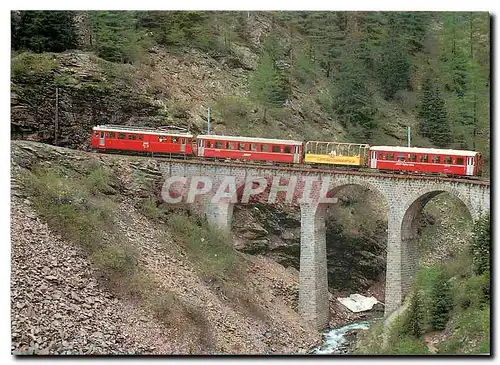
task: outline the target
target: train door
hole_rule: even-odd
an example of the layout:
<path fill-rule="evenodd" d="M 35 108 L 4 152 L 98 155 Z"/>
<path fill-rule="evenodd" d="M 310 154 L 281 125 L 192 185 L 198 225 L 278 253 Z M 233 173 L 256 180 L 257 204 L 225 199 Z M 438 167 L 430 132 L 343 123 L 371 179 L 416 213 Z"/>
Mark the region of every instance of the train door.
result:
<path fill-rule="evenodd" d="M 149 134 L 144 134 L 143 136 L 142 145 L 143 151 L 149 151 L 150 143 L 153 139 L 154 138 L 156 138 L 157 137 Z"/>
<path fill-rule="evenodd" d="M 298 145 L 297 144 L 294 148 L 293 163 L 299 163 L 300 159 L 300 146 Z"/>
<path fill-rule="evenodd" d="M 100 131 L 99 145 L 100 147 L 104 147 L 105 145 L 105 133 L 104 131 Z"/>
<path fill-rule="evenodd" d="M 198 156 L 204 156 L 204 149 L 205 141 L 203 139 L 199 139 L 198 148 Z"/>
<path fill-rule="evenodd" d="M 474 166 L 474 157 L 470 156 L 471 157 L 467 157 L 466 171 L 466 175 L 468 176 L 472 176 L 474 173 L 473 174 Z"/>
<path fill-rule="evenodd" d="M 376 151 L 371 151 L 370 166 L 370 168 L 376 169 L 377 168 Z"/>
<path fill-rule="evenodd" d="M 183 153 L 185 153 L 186 149 L 186 138 L 181 138 L 180 152 Z"/>

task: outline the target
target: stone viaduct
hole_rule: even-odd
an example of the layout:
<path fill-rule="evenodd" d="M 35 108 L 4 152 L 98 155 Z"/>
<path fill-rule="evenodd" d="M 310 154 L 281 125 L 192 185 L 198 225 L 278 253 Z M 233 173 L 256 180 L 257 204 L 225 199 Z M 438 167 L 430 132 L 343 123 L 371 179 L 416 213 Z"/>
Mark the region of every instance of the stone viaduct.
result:
<path fill-rule="evenodd" d="M 260 191 L 256 183 L 250 184 L 255 196 L 260 196 L 259 202 L 266 202 L 266 198 L 272 198 L 273 193 L 268 193 L 272 180 L 279 187 L 275 197 L 300 206 L 301 216 L 300 270 L 299 279 L 299 314 L 320 330 L 328 325 L 329 317 L 325 216 L 328 206 L 335 203 L 334 194 L 347 185 L 358 185 L 371 190 L 379 197 L 378 201 L 386 206 L 388 226 L 385 303 L 385 315 L 387 316 L 400 307 L 410 288 L 418 267 L 419 255 L 416 241 L 418 216 L 428 201 L 438 194 L 446 192 L 460 199 L 468 209 L 473 220 L 477 220 L 482 212 L 490 210 L 490 182 L 427 176 L 374 173 L 320 169 L 215 162 L 185 161 L 174 160 L 160 163 L 160 169 L 164 178 L 163 196 L 174 200 L 197 204 L 200 210 L 205 213 L 208 221 L 224 229 L 230 229 L 234 204 L 248 201 L 249 191 L 244 192 L 245 183 L 256 178 L 267 183 Z M 199 182 L 198 177 L 210 177 L 212 187 Z M 198 190 L 201 194 L 193 194 L 193 188 Z M 221 199 L 220 191 L 225 191 Z M 272 199 L 268 199 L 269 204 L 273 203 Z M 218 194 L 218 199 L 213 198 Z"/>

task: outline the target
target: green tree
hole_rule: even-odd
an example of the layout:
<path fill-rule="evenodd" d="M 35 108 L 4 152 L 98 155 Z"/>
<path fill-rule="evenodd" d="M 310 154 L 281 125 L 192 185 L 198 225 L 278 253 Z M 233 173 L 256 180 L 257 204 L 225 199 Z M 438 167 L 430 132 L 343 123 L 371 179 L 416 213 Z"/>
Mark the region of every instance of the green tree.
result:
<path fill-rule="evenodd" d="M 133 63 L 139 60 L 148 44 L 146 33 L 142 30 L 138 28 L 138 23 L 135 12 L 127 11 L 95 11 L 89 13 L 89 19 L 92 31 L 91 47 L 102 58 L 112 62 L 125 63 Z"/>
<path fill-rule="evenodd" d="M 436 147 L 448 147 L 452 140 L 452 133 L 447 114 L 445 102 L 441 95 L 439 88 L 431 78 L 429 76 L 423 81 L 422 88 L 421 102 L 418 115 L 420 120 L 419 126 L 419 130 L 422 136 L 427 137 Z"/>
<path fill-rule="evenodd" d="M 392 99 L 397 91 L 406 89 L 410 86 L 411 66 L 411 61 L 407 52 L 404 47 L 403 42 L 401 38 L 391 37 L 385 44 L 382 49 L 382 58 L 380 63 L 379 72 L 380 82 L 386 99 Z"/>
<path fill-rule="evenodd" d="M 366 85 L 367 74 L 363 63 L 357 56 L 355 48 L 341 59 L 341 63 L 337 73 L 335 75 L 334 79 L 337 92 L 334 98 L 334 107 L 336 112 L 339 116 L 340 122 L 343 126 L 348 128 L 350 126 L 355 128 L 359 127 L 359 131 L 352 136 L 358 140 L 369 138 L 376 126 L 374 118 L 376 110 L 373 100 L 372 95 Z"/>
<path fill-rule="evenodd" d="M 263 120 L 266 121 L 267 109 L 273 107 L 281 107 L 287 98 L 287 93 L 286 80 L 281 72 L 277 68 L 270 55 L 266 51 L 262 56 L 256 69 L 251 76 L 249 82 L 251 97 L 261 105 L 262 105 L 264 109 Z"/>
<path fill-rule="evenodd" d="M 198 47 L 208 51 L 215 45 L 215 31 L 210 23 L 211 16 L 210 12 L 202 11 L 142 11 L 137 14 L 138 20 L 138 24 L 150 32 L 157 43 L 164 46 L 175 47 L 182 47 L 189 46 Z M 216 16 L 214 12 L 213 17 Z"/>
<path fill-rule="evenodd" d="M 490 213 L 484 215 L 475 223 L 474 230 L 473 241 L 471 249 L 474 273 L 477 275 L 481 275 L 489 271 L 490 267 L 491 232 Z"/>
<path fill-rule="evenodd" d="M 11 32 L 12 48 L 15 50 L 30 50 L 37 53 L 46 52 L 62 52 L 69 49 L 73 49 L 77 47 L 77 39 L 73 11 L 12 11 Z"/>
<path fill-rule="evenodd" d="M 424 332 L 424 307 L 422 297 L 420 292 L 418 288 L 415 288 L 410 298 L 409 306 L 406 313 L 406 317 L 404 321 L 403 327 L 403 331 L 408 334 L 414 337 L 419 338 Z"/>
<path fill-rule="evenodd" d="M 437 277 L 434 282 L 431 289 L 430 298 L 429 321 L 433 329 L 438 330 L 444 329 L 449 318 L 449 313 L 453 305 L 453 300 L 450 286 L 445 275 L 441 272 Z"/>
<path fill-rule="evenodd" d="M 432 106 L 433 114 L 430 119 L 431 124 L 431 128 L 429 138 L 432 143 L 438 147 L 448 147 L 453 140 L 451 128 L 448 120 L 447 111 L 444 98 L 441 97 L 439 89 L 436 86 L 435 94 Z"/>

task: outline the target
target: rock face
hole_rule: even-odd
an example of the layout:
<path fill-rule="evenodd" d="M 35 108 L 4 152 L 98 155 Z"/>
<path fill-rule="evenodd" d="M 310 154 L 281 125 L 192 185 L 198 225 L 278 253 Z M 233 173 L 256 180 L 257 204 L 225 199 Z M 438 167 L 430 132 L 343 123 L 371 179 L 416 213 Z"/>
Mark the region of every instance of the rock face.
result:
<path fill-rule="evenodd" d="M 89 149 L 88 143 L 91 127 L 100 124 L 151 124 L 160 113 L 161 107 L 154 99 L 136 92 L 138 86 L 133 78 L 126 78 L 126 66 L 114 65 L 101 60 L 100 64 L 94 55 L 83 53 L 73 53 L 53 55 L 24 53 L 12 59 L 13 66 L 11 98 L 11 137 L 53 143 L 57 141 L 58 145 L 82 149 Z"/>

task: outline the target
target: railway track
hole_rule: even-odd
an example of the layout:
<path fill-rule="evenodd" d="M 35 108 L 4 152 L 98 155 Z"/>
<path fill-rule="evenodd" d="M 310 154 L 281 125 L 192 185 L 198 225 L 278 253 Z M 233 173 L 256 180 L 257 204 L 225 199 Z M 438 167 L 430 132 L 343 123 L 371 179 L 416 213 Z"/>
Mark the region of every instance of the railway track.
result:
<path fill-rule="evenodd" d="M 401 173 L 380 172 L 353 170 L 316 167 L 294 166 L 287 164 L 266 164 L 262 163 L 236 162 L 232 160 L 228 161 L 223 161 L 189 158 L 185 159 L 181 158 L 173 158 L 162 156 L 149 156 L 133 154 L 123 154 L 100 152 L 98 153 L 108 156 L 131 156 L 143 159 L 152 159 L 172 163 L 205 165 L 244 168 L 249 168 L 265 170 L 273 170 L 288 171 L 308 173 L 322 173 L 346 175 L 352 175 L 384 178 L 407 179 L 415 179 L 437 181 L 435 180 L 452 182 L 467 183 L 477 185 L 490 186 L 490 181 L 486 180 L 466 178 L 449 177 L 445 176 Z"/>

